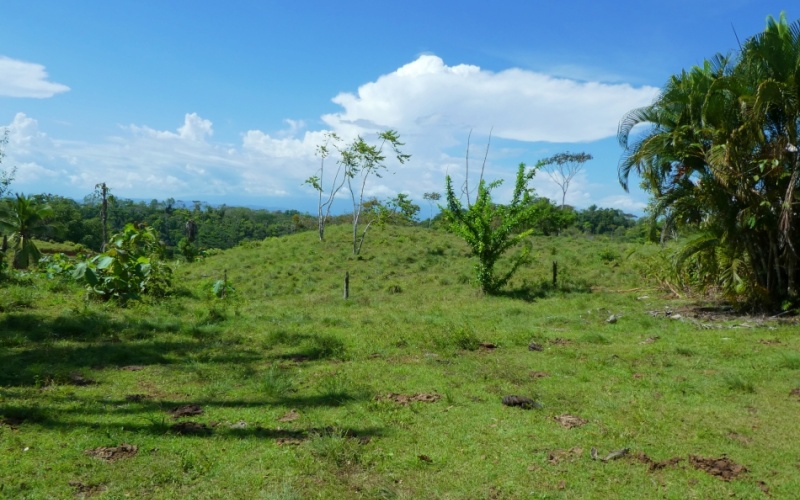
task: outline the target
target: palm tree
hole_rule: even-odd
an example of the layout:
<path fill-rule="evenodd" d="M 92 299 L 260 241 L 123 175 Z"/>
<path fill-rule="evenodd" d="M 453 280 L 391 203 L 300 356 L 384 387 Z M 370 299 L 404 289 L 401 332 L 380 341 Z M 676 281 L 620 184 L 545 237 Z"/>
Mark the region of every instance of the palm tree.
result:
<path fill-rule="evenodd" d="M 699 236 L 684 247 L 682 259 L 694 256 L 715 268 L 710 280 L 732 295 L 747 295 L 750 300 L 771 308 L 788 301 L 798 302 L 800 259 L 797 252 L 800 241 L 796 230 L 799 223 L 800 156 L 797 151 L 800 120 L 800 23 L 789 24 L 782 14 L 779 19 L 769 18 L 764 32 L 747 40 L 736 60 L 721 56 L 671 78 L 659 98 L 650 106 L 630 111 L 621 121 L 618 137 L 625 151 L 619 166 L 620 183 L 627 189 L 629 175 L 633 170 L 641 175 L 643 187 L 652 193 L 654 211 L 673 227 L 683 225 L 701 230 Z M 646 132 L 633 137 L 632 130 L 639 125 L 650 126 Z"/>
<path fill-rule="evenodd" d="M 52 210 L 48 205 L 37 204 L 35 200 L 22 194 L 16 194 L 15 198 L 7 199 L 0 209 L 0 232 L 10 236 L 11 248 L 14 252 L 13 265 L 15 269 L 27 269 L 31 263 L 37 262 L 41 255 L 32 238 L 44 236 L 50 229 L 45 220 L 52 215 Z"/>

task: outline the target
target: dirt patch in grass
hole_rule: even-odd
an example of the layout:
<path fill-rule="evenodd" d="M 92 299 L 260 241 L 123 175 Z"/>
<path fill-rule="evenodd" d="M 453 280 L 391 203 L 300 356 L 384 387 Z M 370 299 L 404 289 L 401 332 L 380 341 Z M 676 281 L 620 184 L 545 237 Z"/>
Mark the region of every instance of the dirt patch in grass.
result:
<path fill-rule="evenodd" d="M 212 428 L 205 424 L 191 421 L 184 421 L 172 425 L 169 429 L 179 435 L 199 435 L 203 436 L 212 434 Z"/>
<path fill-rule="evenodd" d="M 695 468 L 726 481 L 734 479 L 740 475 L 748 472 L 748 470 L 744 465 L 737 464 L 725 456 L 718 458 L 706 458 L 693 455 L 689 455 L 689 463 Z"/>
<path fill-rule="evenodd" d="M 125 366 L 118 368 L 122 371 L 140 371 L 144 369 L 144 367 L 140 365 L 127 365 L 129 366 Z"/>
<path fill-rule="evenodd" d="M 490 342 L 481 342 L 478 344 L 481 349 L 486 350 L 493 350 L 499 347 L 495 344 Z"/>
<path fill-rule="evenodd" d="M 562 414 L 564 415 L 554 416 L 553 419 L 567 429 L 571 429 L 576 427 L 580 427 L 588 423 L 588 420 L 582 418 L 574 415 L 566 414 Z"/>
<path fill-rule="evenodd" d="M 300 418 L 300 414 L 294 409 L 291 410 L 281 417 L 277 419 L 280 422 L 290 422 L 296 420 Z"/>
<path fill-rule="evenodd" d="M 528 350 L 531 351 L 543 351 L 544 349 L 542 345 L 535 342 L 531 342 L 528 346 Z"/>
<path fill-rule="evenodd" d="M 420 393 L 409 395 L 393 393 L 390 393 L 384 396 L 379 396 L 374 399 L 381 400 L 391 401 L 404 406 L 414 402 L 419 402 L 432 403 L 441 399 L 441 395 L 434 393 Z"/>
<path fill-rule="evenodd" d="M 558 449 L 548 452 L 547 461 L 554 465 L 559 463 L 563 461 L 573 461 L 581 457 L 584 451 L 582 448 L 574 447 L 570 449 Z"/>
<path fill-rule="evenodd" d="M 572 345 L 574 342 L 570 340 L 558 337 L 554 339 L 550 340 L 550 343 L 554 345 L 563 345 L 561 346 L 568 345 Z"/>
<path fill-rule="evenodd" d="M 9 416 L 7 417 L 0 417 L 0 425 L 4 425 L 14 430 L 15 430 L 22 424 L 27 420 L 23 416 Z"/>
<path fill-rule="evenodd" d="M 550 377 L 550 375 L 548 372 L 540 371 L 531 371 L 530 373 L 529 371 L 529 376 L 534 379 L 536 379 Z"/>
<path fill-rule="evenodd" d="M 800 398 L 800 387 L 797 388 L 793 389 L 789 392 L 790 396 L 793 396 L 799 398 Z"/>
<path fill-rule="evenodd" d="M 84 386 L 96 384 L 96 381 L 85 377 L 81 374 L 77 372 L 74 372 L 69 375 L 67 382 L 72 385 L 79 386 Z"/>
<path fill-rule="evenodd" d="M 133 402 L 137 403 L 149 399 L 149 396 L 145 394 L 130 394 L 125 396 L 125 401 L 129 402 Z"/>
<path fill-rule="evenodd" d="M 109 462 L 114 462 L 121 459 L 130 458 L 134 456 L 138 453 L 138 446 L 124 443 L 114 447 L 100 447 L 83 451 L 85 454 Z"/>
<path fill-rule="evenodd" d="M 200 415 L 204 413 L 203 409 L 199 405 L 190 404 L 189 405 L 185 405 L 174 408 L 169 412 L 172 416 L 175 419 L 183 417 Z"/>
<path fill-rule="evenodd" d="M 106 486 L 99 484 L 86 484 L 79 481 L 70 481 L 68 484 L 75 489 L 75 495 L 83 497 L 92 497 L 101 494 L 106 491 Z"/>
<path fill-rule="evenodd" d="M 684 460 L 683 458 L 675 457 L 661 461 L 656 461 L 651 458 L 644 452 L 641 452 L 633 455 L 633 458 L 638 461 L 647 465 L 650 472 L 653 472 L 664 469 L 668 467 L 674 467 Z"/>
<path fill-rule="evenodd" d="M 506 406 L 517 407 L 524 409 L 537 409 L 542 407 L 542 405 L 530 398 L 522 396 L 513 395 L 509 395 L 502 398 L 502 404 Z"/>

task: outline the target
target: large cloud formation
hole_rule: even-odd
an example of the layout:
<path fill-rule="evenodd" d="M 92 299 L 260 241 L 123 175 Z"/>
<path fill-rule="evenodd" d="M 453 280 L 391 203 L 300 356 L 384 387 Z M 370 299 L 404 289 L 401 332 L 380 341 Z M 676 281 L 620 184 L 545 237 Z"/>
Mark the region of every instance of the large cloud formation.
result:
<path fill-rule="evenodd" d="M 49 82 L 47 73 L 43 65 L 17 60 L 4 56 L 0 56 L 0 96 L 24 98 L 46 98 L 71 90 L 68 86 L 58 83 Z"/>
<path fill-rule="evenodd" d="M 433 55 L 423 55 L 416 60 L 359 88 L 357 94 L 341 93 L 332 100 L 343 108 L 342 112 L 323 116 L 324 121 L 336 130 L 393 128 L 411 133 L 421 132 L 429 128 L 442 128 L 459 132 L 473 127 L 493 125 L 496 137 L 529 142 L 587 142 L 615 135 L 619 118 L 632 108 L 649 104 L 658 90 L 651 87 L 634 88 L 626 84 L 607 84 L 595 82 L 580 82 L 514 68 L 496 73 L 471 65 L 447 66 L 441 58 Z"/>
<path fill-rule="evenodd" d="M 493 178 L 508 176 L 508 159 L 534 154 L 541 158 L 541 143 L 587 143 L 615 136 L 618 119 L 630 109 L 650 103 L 658 92 L 656 88 L 561 79 L 517 68 L 494 73 L 472 65 L 447 66 L 438 56 L 425 55 L 358 88 L 355 93 L 341 93 L 332 99 L 342 110 L 321 117 L 328 128 L 348 140 L 359 134 L 370 140 L 378 130 L 389 128 L 399 130 L 413 161 L 370 183 L 366 195 L 384 196 L 405 192 L 420 201 L 425 191 L 442 191 L 445 174 L 463 169 L 463 152 L 453 157 L 447 151 L 463 151 L 469 130 L 493 128 L 493 137 L 517 142 L 505 149 L 493 145 L 492 157 L 503 157 L 503 167 L 486 166 Z M 19 112 L 9 126 L 8 159 L 18 165 L 17 189 L 62 192 L 70 186 L 73 192 L 89 193 L 98 182 L 108 182 L 121 197 L 157 198 L 230 199 L 229 203 L 241 203 L 243 195 L 251 198 L 314 199 L 302 182 L 320 166 L 314 150 L 324 139 L 325 130 L 307 130 L 304 121 L 286 119 L 287 129 L 268 132 L 257 130 L 243 131 L 238 145 L 215 141 L 212 121 L 195 113 L 186 113 L 183 123 L 174 130 L 157 130 L 144 125 L 128 125 L 101 142 L 63 141 L 41 132 L 35 119 Z M 630 198 L 611 198 L 585 177 L 579 177 L 566 201 L 581 206 L 612 199 L 619 208 L 633 206 Z M 63 85 L 46 83 L 44 69 L 39 67 L 40 95 L 67 90 Z M 552 186 L 539 184 L 540 193 L 549 197 Z M 282 206 L 281 200 L 263 200 L 271 206 Z M 484 138 L 473 136 L 473 147 Z M 28 78 L 28 93 L 35 87 Z"/>

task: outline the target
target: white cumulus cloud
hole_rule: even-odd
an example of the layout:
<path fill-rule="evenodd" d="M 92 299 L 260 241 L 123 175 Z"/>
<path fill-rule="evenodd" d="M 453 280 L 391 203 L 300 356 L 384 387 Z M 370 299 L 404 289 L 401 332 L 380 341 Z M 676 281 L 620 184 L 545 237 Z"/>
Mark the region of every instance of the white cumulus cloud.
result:
<path fill-rule="evenodd" d="M 332 100 L 343 108 L 342 112 L 325 115 L 322 120 L 337 131 L 370 130 L 389 128 L 415 133 L 432 128 L 448 129 L 452 133 L 460 133 L 471 128 L 493 126 L 495 137 L 520 141 L 581 142 L 598 140 L 615 135 L 620 117 L 630 109 L 649 104 L 658 92 L 656 88 L 594 82 L 581 82 L 514 68 L 498 72 L 487 71 L 472 65 L 447 66 L 441 58 L 433 55 L 424 55 L 395 71 L 361 86 L 356 93 L 341 93 Z"/>
<path fill-rule="evenodd" d="M 69 86 L 48 81 L 48 75 L 43 65 L 14 59 L 4 56 L 0 56 L 0 96 L 23 98 L 47 98 L 70 90 Z"/>

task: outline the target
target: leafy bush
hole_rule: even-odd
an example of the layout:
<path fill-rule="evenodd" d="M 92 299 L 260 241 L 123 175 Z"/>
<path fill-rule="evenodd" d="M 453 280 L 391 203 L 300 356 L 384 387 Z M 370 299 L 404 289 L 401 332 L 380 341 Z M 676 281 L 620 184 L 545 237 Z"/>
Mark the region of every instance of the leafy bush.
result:
<path fill-rule="evenodd" d="M 77 264 L 73 272 L 73 277 L 84 284 L 90 293 L 103 300 L 117 300 L 123 303 L 132 299 L 138 299 L 143 295 L 162 296 L 167 293 L 171 285 L 172 269 L 160 259 L 163 249 L 154 230 L 144 224 L 138 225 L 127 223 L 122 232 L 111 236 L 106 251 L 88 260 Z"/>

